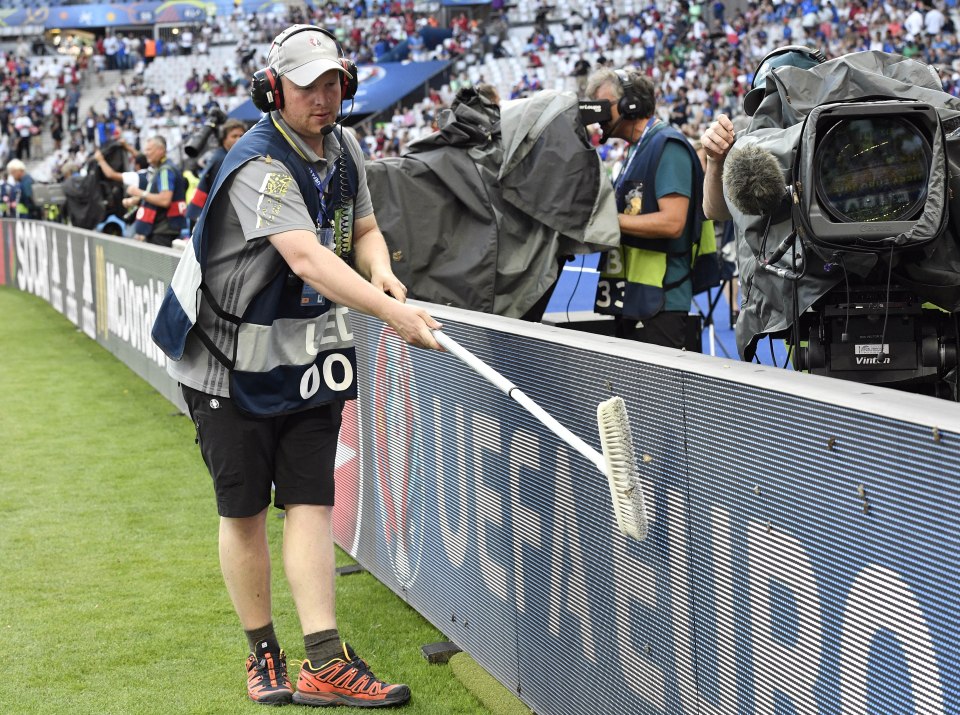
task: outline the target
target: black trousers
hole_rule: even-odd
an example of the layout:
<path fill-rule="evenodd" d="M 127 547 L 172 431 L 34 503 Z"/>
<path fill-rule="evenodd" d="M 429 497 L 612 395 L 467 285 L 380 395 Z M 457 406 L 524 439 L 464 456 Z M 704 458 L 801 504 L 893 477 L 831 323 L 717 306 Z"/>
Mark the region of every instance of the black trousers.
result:
<path fill-rule="evenodd" d="M 616 336 L 622 338 L 674 348 L 681 349 L 687 346 L 687 329 L 688 313 L 684 311 L 663 311 L 650 318 L 639 321 L 616 317 Z"/>

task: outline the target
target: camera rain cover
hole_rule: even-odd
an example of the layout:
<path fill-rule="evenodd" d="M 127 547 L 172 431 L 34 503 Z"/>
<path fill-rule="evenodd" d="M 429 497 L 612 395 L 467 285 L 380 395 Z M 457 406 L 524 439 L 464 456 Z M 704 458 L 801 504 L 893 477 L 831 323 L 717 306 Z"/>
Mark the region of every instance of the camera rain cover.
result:
<path fill-rule="evenodd" d="M 876 266 L 889 273 L 892 281 L 951 313 L 960 309 L 960 138 L 952 130 L 960 126 L 960 100 L 943 91 L 937 73 L 927 65 L 892 54 L 872 51 L 849 54 L 808 69 L 780 67 L 767 76 L 764 96 L 746 131 L 736 139 L 736 149 L 751 144 L 770 152 L 780 163 L 786 183 L 792 175 L 794 215 L 779 217 L 764 240 L 767 217 L 743 214 L 727 199 L 737 230 L 737 245 L 743 305 L 736 327 L 738 350 L 743 359 L 752 360 L 758 340 L 768 334 L 782 334 L 791 327 L 794 314 L 801 314 L 845 278 L 864 277 Z M 797 283 L 758 268 L 758 257 L 797 231 L 806 245 L 804 273 Z M 792 268 L 790 251 L 777 265 Z"/>

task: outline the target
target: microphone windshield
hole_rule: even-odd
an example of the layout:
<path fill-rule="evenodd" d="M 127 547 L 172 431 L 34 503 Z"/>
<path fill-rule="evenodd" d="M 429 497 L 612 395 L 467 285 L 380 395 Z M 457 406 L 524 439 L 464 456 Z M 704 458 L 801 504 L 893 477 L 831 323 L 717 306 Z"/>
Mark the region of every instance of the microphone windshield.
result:
<path fill-rule="evenodd" d="M 326 136 L 333 132 L 336 126 L 336 123 L 326 125 L 321 128 L 321 135 Z"/>
<path fill-rule="evenodd" d="M 742 213 L 748 215 L 768 215 L 777 211 L 787 191 L 783 174 L 778 160 L 771 152 L 754 145 L 748 145 L 731 151 L 724 164 L 723 183 L 731 203 Z"/>

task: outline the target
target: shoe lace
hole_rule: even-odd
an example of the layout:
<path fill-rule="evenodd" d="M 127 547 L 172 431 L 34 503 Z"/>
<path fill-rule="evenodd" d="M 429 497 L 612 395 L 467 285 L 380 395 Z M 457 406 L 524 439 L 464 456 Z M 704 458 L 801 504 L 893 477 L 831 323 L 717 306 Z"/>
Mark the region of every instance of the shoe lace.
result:
<path fill-rule="evenodd" d="M 279 654 L 273 654 L 274 670 L 276 674 L 276 680 L 280 683 L 287 678 L 287 666 L 284 654 L 282 652 Z M 254 656 L 255 662 L 254 667 L 258 678 L 263 679 L 265 678 L 269 680 L 269 667 L 267 663 L 266 653 L 258 658 Z"/>
<path fill-rule="evenodd" d="M 347 662 L 347 666 L 355 668 L 357 672 L 355 676 L 352 680 L 355 681 L 359 678 L 365 675 L 369 677 L 371 681 L 383 684 L 384 682 L 375 676 L 365 661 L 358 656 L 354 656 L 351 660 Z"/>

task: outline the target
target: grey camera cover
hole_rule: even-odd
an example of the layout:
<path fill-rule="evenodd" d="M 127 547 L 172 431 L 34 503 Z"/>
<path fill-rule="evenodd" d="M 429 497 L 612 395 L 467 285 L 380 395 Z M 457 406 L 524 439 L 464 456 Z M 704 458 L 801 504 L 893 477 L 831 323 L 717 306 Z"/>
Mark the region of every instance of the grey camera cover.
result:
<path fill-rule="evenodd" d="M 377 219 L 391 253 L 394 273 L 405 283 L 412 298 L 512 317 L 522 317 L 542 298 L 558 276 L 560 257 L 606 250 L 619 244 L 620 236 L 614 193 L 605 171 L 580 122 L 577 97 L 569 92 L 542 91 L 530 98 L 505 103 L 502 109 L 468 89 L 460 91 L 450 110 L 441 116 L 439 131 L 410 144 L 404 155 L 367 163 L 367 175 Z"/>
<path fill-rule="evenodd" d="M 882 99 L 907 99 L 925 102 L 936 108 L 946 137 L 950 219 L 948 227 L 940 238 L 919 249 L 880 254 L 844 253 L 844 268 L 850 276 L 865 276 L 878 261 L 893 261 L 891 280 L 951 313 L 960 310 L 960 248 L 957 241 L 960 231 L 960 138 L 952 133 L 960 124 L 960 100 L 943 91 L 936 70 L 922 63 L 889 53 L 870 51 L 848 54 L 808 69 L 781 67 L 768 74 L 765 95 L 745 132 L 735 141 L 735 149 L 752 143 L 771 152 L 779 161 L 785 177 L 789 177 L 802 137 L 803 121 L 814 108 L 828 103 Z M 781 334 L 792 326 L 794 283 L 758 268 L 766 217 L 744 215 L 727 200 L 736 228 L 742 310 L 736 326 L 738 351 L 743 359 L 753 360 L 758 340 L 768 334 Z M 797 315 L 802 313 L 844 279 L 843 270 L 825 270 L 823 258 L 807 250 L 807 272 L 797 283 Z M 789 218 L 771 226 L 765 249 L 768 253 L 791 234 L 793 223 Z M 930 182 L 943 181 L 943 172 L 933 171 Z M 778 265 L 791 267 L 790 251 Z"/>

